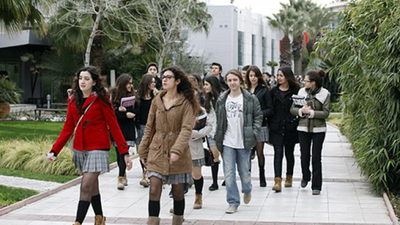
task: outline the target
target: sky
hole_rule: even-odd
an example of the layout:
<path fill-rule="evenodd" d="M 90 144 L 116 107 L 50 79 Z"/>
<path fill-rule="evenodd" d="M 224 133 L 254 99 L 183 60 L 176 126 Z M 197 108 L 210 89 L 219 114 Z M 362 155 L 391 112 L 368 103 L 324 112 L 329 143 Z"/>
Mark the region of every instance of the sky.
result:
<path fill-rule="evenodd" d="M 240 8 L 244 8 L 251 9 L 253 12 L 262 14 L 267 15 L 271 15 L 272 13 L 276 13 L 279 11 L 280 7 L 280 3 L 287 3 L 290 1 L 288 0 L 233 0 L 233 5 L 237 6 Z M 202 1 L 206 2 L 211 5 L 230 5 L 232 0 L 204 0 Z M 314 2 L 319 5 L 324 6 L 334 1 L 335 0 L 311 0 Z"/>

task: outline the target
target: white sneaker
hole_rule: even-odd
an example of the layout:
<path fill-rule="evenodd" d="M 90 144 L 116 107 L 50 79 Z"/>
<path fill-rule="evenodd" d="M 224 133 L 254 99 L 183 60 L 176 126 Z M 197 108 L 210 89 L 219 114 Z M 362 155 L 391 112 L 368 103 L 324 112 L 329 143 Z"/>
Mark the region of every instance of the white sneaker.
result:
<path fill-rule="evenodd" d="M 229 206 L 225 212 L 228 214 L 232 214 L 236 212 L 237 210 L 237 208 L 233 206 Z"/>

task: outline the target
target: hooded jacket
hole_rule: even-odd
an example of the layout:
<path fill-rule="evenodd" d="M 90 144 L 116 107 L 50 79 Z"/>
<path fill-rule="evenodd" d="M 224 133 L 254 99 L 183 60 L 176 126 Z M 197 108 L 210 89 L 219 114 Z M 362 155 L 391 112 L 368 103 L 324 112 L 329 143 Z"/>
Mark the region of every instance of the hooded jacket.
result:
<path fill-rule="evenodd" d="M 151 105 L 144 135 L 140 144 L 138 152 L 141 159 L 147 159 L 147 170 L 159 173 L 163 175 L 180 174 L 192 172 L 192 160 L 189 145 L 188 143 L 191 137 L 195 116 L 192 105 L 181 93 L 172 106 L 168 109 L 165 108 L 162 98 L 167 92 L 163 91 L 154 98 Z M 179 159 L 170 165 L 170 154 L 172 153 L 179 155 Z"/>

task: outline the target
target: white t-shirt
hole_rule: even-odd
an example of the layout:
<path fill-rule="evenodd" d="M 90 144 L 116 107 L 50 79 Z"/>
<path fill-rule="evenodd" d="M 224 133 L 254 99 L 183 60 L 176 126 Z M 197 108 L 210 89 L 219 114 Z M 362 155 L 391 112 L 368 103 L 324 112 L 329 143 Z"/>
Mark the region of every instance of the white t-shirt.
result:
<path fill-rule="evenodd" d="M 242 149 L 244 148 L 243 125 L 243 94 L 241 94 L 234 98 L 228 95 L 225 106 L 226 110 L 227 122 L 227 129 L 224 138 L 223 145 L 233 148 Z"/>

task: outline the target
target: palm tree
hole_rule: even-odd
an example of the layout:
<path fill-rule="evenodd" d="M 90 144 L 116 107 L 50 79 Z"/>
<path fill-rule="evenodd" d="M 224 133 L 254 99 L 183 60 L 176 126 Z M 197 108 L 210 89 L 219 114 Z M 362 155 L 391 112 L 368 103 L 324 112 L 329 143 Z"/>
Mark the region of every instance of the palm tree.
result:
<path fill-rule="evenodd" d="M 309 19 L 306 25 L 306 31 L 309 37 L 309 40 L 306 46 L 309 55 L 315 50 L 314 47 L 315 42 L 317 42 L 322 36 L 324 28 L 325 30 L 334 17 L 335 13 L 328 10 L 329 9 L 322 8 L 318 8 L 309 13 L 310 21 Z"/>
<path fill-rule="evenodd" d="M 41 10 L 46 10 L 48 5 L 49 5 L 50 1 L 38 0 L 17 0 L 19 1 L 11 0 L 2 0 L 0 3 L 0 24 L 2 21 L 5 25 L 0 27 L 0 30 L 5 29 L 6 32 L 11 33 L 16 33 L 20 31 L 24 28 L 26 23 L 34 29 L 39 28 L 42 34 L 45 32 L 45 22 L 43 14 L 39 11 L 38 6 L 40 6 Z"/>
<path fill-rule="evenodd" d="M 274 61 L 270 61 L 266 63 L 266 65 L 271 67 L 271 74 L 274 75 L 275 75 L 275 67 L 278 66 L 278 63 Z"/>
<path fill-rule="evenodd" d="M 277 14 L 273 14 L 273 18 L 269 17 L 267 17 L 271 26 L 282 31 L 284 34 L 284 38 L 283 36 L 282 43 L 280 57 L 280 61 L 279 63 L 281 67 L 286 66 L 291 66 L 290 42 L 290 40 L 289 35 L 293 32 L 293 27 L 297 21 L 298 17 L 298 15 L 294 9 L 292 8 L 286 8 L 281 4 L 284 8 L 280 10 Z"/>
<path fill-rule="evenodd" d="M 73 50 L 77 52 L 85 52 L 84 66 L 91 64 L 95 66 L 101 71 L 102 54 L 104 47 L 113 48 L 129 43 L 134 45 L 147 39 L 141 32 L 141 20 L 146 18 L 147 13 L 141 1 L 129 0 L 122 1 L 84 0 L 64 0 L 57 3 L 57 12 L 50 20 L 49 32 L 53 38 L 54 44 L 61 51 L 65 48 Z"/>

